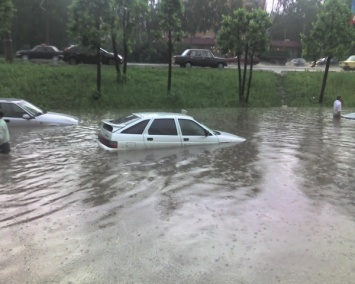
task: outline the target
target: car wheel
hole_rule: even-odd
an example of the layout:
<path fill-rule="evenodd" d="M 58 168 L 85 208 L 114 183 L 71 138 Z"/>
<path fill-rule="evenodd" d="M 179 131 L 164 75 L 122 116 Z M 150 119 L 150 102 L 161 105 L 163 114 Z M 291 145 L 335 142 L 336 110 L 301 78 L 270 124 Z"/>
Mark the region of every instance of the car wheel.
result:
<path fill-rule="evenodd" d="M 191 68 L 192 66 L 193 65 L 189 62 L 186 62 L 185 65 L 186 68 Z"/>
<path fill-rule="evenodd" d="M 224 68 L 224 64 L 222 63 L 218 63 L 217 68 L 222 69 Z"/>
<path fill-rule="evenodd" d="M 77 63 L 77 62 L 76 58 L 72 57 L 68 59 L 68 63 L 71 65 L 76 65 Z"/>
<path fill-rule="evenodd" d="M 21 59 L 22 58 L 24 60 L 29 60 L 29 56 L 27 55 L 22 55 Z"/>

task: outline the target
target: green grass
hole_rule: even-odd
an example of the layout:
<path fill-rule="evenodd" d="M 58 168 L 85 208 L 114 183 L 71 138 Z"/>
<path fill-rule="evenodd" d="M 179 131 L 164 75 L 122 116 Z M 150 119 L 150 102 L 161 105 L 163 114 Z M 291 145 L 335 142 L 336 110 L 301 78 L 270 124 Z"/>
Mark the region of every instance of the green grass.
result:
<path fill-rule="evenodd" d="M 96 65 L 85 65 L 71 66 L 64 64 L 52 65 L 27 62 L 16 62 L 11 65 L 0 61 L 0 97 L 16 97 L 25 99 L 43 108 L 54 110 L 91 111 L 108 111 L 118 109 L 142 109 L 171 110 L 183 108 L 240 107 L 238 96 L 238 75 L 236 69 L 182 68 L 173 68 L 172 87 L 171 93 L 167 96 L 167 81 L 168 69 L 161 67 L 128 67 L 126 84 L 116 82 L 115 68 L 108 66 L 102 66 L 101 98 L 96 100 L 92 97 L 96 90 Z M 318 106 L 318 98 L 323 77 L 323 72 L 285 72 L 281 81 L 276 73 L 264 71 L 254 71 L 248 107 L 276 107 L 281 105 L 281 98 L 289 106 L 303 107 Z M 346 107 L 355 107 L 355 99 L 351 92 L 355 87 L 354 73 L 348 72 L 329 72 L 328 81 L 323 106 L 331 106 L 336 95 L 343 95 Z M 284 93 L 281 92 L 280 84 L 282 84 Z"/>

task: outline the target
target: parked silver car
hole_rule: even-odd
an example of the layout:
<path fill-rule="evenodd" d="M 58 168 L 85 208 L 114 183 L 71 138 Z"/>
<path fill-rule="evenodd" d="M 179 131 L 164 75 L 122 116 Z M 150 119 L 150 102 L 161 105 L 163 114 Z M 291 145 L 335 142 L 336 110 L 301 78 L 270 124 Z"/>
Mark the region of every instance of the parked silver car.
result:
<path fill-rule="evenodd" d="M 204 145 L 224 143 L 236 143 L 245 141 L 245 139 L 239 136 L 225 132 L 213 130 L 196 121 L 192 117 L 185 114 L 158 112 L 144 112 L 140 113 L 134 113 L 118 119 L 108 120 L 103 120 L 98 135 L 98 143 L 101 148 L 112 151 L 117 150 L 153 148 L 174 147 L 179 147 L 197 145 Z"/>
<path fill-rule="evenodd" d="M 4 114 L 3 120 L 5 120 L 9 127 L 18 126 L 51 126 L 72 125 L 76 125 L 80 123 L 80 119 L 76 117 L 64 114 L 52 112 L 48 112 L 43 110 L 36 106 L 22 99 L 10 98 L 0 98 L 0 109 Z"/>

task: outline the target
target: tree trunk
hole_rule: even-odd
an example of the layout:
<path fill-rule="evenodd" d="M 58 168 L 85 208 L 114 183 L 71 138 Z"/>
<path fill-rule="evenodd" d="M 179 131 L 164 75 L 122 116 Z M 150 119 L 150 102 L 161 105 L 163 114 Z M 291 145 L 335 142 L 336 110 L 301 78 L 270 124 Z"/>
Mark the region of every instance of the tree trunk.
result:
<path fill-rule="evenodd" d="M 116 74 L 116 78 L 117 82 L 119 82 L 121 81 L 121 77 L 120 64 L 117 54 L 118 54 L 117 49 L 117 47 L 115 37 L 113 33 L 111 34 L 113 50 L 114 54 L 115 62 Z"/>
<path fill-rule="evenodd" d="M 251 54 L 250 61 L 251 62 L 250 65 L 249 77 L 248 81 L 247 92 L 245 102 L 248 103 L 249 101 L 249 97 L 251 85 L 252 79 L 253 68 L 253 64 L 254 50 L 253 50 Z"/>
<path fill-rule="evenodd" d="M 168 42 L 168 57 L 169 62 L 168 73 L 168 82 L 167 93 L 169 96 L 171 91 L 171 87 L 172 69 L 172 64 L 171 60 L 172 56 L 172 42 L 171 35 L 171 31 L 169 28 L 168 37 L 169 35 Z"/>
<path fill-rule="evenodd" d="M 100 45 L 98 45 L 97 48 L 97 81 L 97 92 L 98 98 L 101 97 L 101 58 L 100 49 Z"/>
<path fill-rule="evenodd" d="M 245 84 L 246 80 L 247 64 L 247 55 L 249 51 L 249 46 L 247 43 L 245 49 L 244 63 L 243 78 L 242 78 L 243 80 L 241 90 L 241 94 L 242 92 L 241 98 L 244 103 L 245 99 L 244 101 Z"/>
<path fill-rule="evenodd" d="M 123 58 L 124 56 L 123 68 L 124 80 L 126 80 L 127 66 L 128 49 L 127 42 L 127 24 L 129 21 L 129 10 L 125 9 L 124 8 L 123 25 L 123 52 L 124 50 Z"/>
<path fill-rule="evenodd" d="M 238 86 L 239 98 L 239 102 L 242 102 L 243 101 L 242 86 L 242 82 L 241 69 L 240 60 L 241 54 L 239 51 L 237 55 L 238 72 Z"/>
<path fill-rule="evenodd" d="M 319 98 L 319 103 L 322 104 L 323 102 L 324 94 L 326 86 L 327 79 L 329 71 L 330 61 L 332 57 L 333 56 L 328 56 L 327 58 L 325 72 L 324 72 L 322 84 L 320 93 Z"/>
<path fill-rule="evenodd" d="M 5 58 L 6 62 L 11 63 L 13 62 L 13 53 L 12 38 L 11 33 L 12 32 L 8 31 L 6 32 L 5 33 L 4 46 Z"/>

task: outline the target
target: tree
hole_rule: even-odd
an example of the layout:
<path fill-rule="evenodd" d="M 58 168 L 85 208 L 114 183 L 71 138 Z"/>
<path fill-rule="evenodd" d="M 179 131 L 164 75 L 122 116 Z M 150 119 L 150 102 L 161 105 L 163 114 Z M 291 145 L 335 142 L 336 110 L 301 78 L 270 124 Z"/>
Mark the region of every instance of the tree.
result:
<path fill-rule="evenodd" d="M 4 36 L 5 57 L 7 62 L 12 62 L 13 58 L 12 45 L 11 28 L 14 14 L 15 13 L 15 9 L 11 0 L 0 0 L 0 38 L 1 38 L 3 34 Z"/>
<path fill-rule="evenodd" d="M 97 100 L 101 95 L 101 63 L 100 54 L 101 42 L 110 32 L 112 20 L 112 11 L 114 7 L 114 2 L 111 0 L 74 0 L 69 9 L 69 21 L 68 23 L 69 31 L 73 37 L 79 40 L 82 45 L 94 48 L 97 53 L 97 91 L 93 97 Z"/>
<path fill-rule="evenodd" d="M 182 35 L 181 22 L 182 15 L 183 11 L 183 6 L 180 0 L 162 0 L 159 4 L 158 10 L 159 12 L 160 25 L 161 31 L 167 35 L 168 55 L 168 62 L 169 66 L 168 71 L 168 83 L 167 92 L 169 96 L 171 90 L 172 68 L 172 63 L 171 61 L 174 43 L 177 41 L 181 40 Z"/>
<path fill-rule="evenodd" d="M 303 51 L 305 56 L 310 56 L 314 57 L 323 56 L 327 56 L 327 62 L 323 78 L 319 99 L 319 103 L 322 104 L 328 75 L 330 62 L 331 58 L 335 55 L 342 57 L 346 55 L 349 50 L 354 34 L 353 29 L 350 24 L 351 14 L 349 7 L 340 0 L 327 0 L 324 5 L 322 10 L 318 15 L 316 21 L 314 22 L 311 30 L 309 36 L 302 35 Z"/>
<path fill-rule="evenodd" d="M 312 26 L 312 22 L 314 22 L 316 18 L 317 14 L 322 8 L 322 0 L 279 0 L 278 5 L 277 12 L 272 14 L 273 19 L 273 23 L 270 29 L 271 37 L 274 39 L 283 40 L 287 39 L 295 41 L 301 41 L 301 34 L 308 34 Z"/>
<path fill-rule="evenodd" d="M 262 52 L 266 49 L 269 38 L 267 31 L 271 24 L 268 14 L 264 11 L 260 9 L 254 9 L 250 12 L 243 8 L 235 10 L 232 16 L 224 16 L 221 29 L 218 38 L 218 43 L 224 53 L 228 51 L 238 56 L 238 77 L 239 99 L 240 103 L 248 103 L 250 90 L 252 79 L 252 64 L 250 64 L 248 85 L 247 88 L 247 94 L 245 97 L 245 88 L 247 76 L 248 63 L 248 58 L 250 55 L 250 63 L 253 60 L 254 54 Z M 243 53 L 245 57 L 243 69 L 241 67 L 240 58 Z"/>
<path fill-rule="evenodd" d="M 183 27 L 185 32 L 193 36 L 198 32 L 204 33 L 212 29 L 216 35 L 220 28 L 223 15 L 231 15 L 232 11 L 243 6 L 243 0 L 189 0 L 184 2 L 184 8 Z"/>

